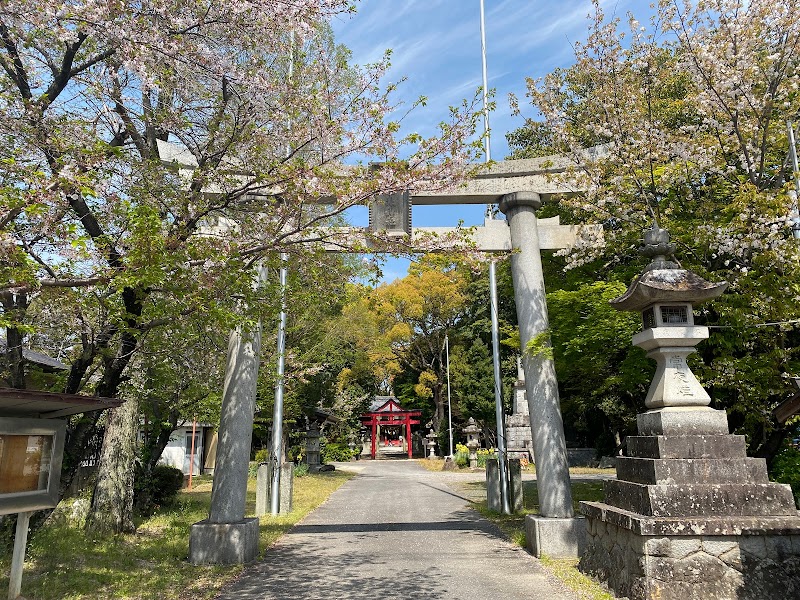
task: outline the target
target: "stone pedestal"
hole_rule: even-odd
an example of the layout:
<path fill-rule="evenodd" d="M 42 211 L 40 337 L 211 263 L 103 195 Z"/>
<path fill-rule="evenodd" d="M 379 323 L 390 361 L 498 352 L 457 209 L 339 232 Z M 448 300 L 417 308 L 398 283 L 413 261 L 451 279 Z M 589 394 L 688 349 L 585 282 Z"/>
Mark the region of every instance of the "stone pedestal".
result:
<path fill-rule="evenodd" d="M 606 482 L 604 503 L 585 502 L 580 505 L 587 518 L 587 546 L 579 568 L 604 580 L 616 594 L 635 600 L 687 600 L 715 598 L 755 599 L 800 597 L 800 521 L 789 486 L 768 482 L 765 460 L 746 457 L 744 436 L 728 435 L 726 412 L 704 407 L 656 409 L 638 416 L 639 436 L 628 437 L 628 456 L 617 458 L 617 480 Z"/>
<path fill-rule="evenodd" d="M 506 416 L 505 426 L 506 430 L 506 448 L 508 457 L 532 460 L 533 456 L 532 445 L 532 436 L 529 409 L 526 396 L 524 374 L 520 362 L 518 366 L 518 377 L 513 389 L 513 410 L 511 415 Z"/>
<path fill-rule="evenodd" d="M 550 518 L 537 515 L 526 515 L 525 522 L 526 541 L 529 552 L 538 558 L 545 556 L 552 558 L 577 558 L 584 552 L 586 543 L 586 519 L 581 517 L 565 518 Z"/>
<path fill-rule="evenodd" d="M 259 522 L 257 518 L 246 518 L 239 522 L 217 523 L 202 521 L 192 524 L 190 532 L 189 555 L 189 562 L 196 565 L 207 565 L 212 564 L 229 565 L 245 563 L 253 561 L 258 556 L 259 528 Z"/>

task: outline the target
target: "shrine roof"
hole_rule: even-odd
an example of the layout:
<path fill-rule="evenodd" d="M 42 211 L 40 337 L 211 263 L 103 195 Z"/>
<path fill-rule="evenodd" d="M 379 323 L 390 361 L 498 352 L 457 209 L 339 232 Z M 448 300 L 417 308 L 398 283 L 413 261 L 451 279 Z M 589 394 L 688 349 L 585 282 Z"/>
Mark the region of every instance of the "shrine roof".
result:
<path fill-rule="evenodd" d="M 56 418 L 86 412 L 118 407 L 124 402 L 119 399 L 79 395 L 7 388 L 0 388 L 0 417 L 23 417 Z"/>
<path fill-rule="evenodd" d="M 369 408 L 364 414 L 381 413 L 418 413 L 421 411 L 415 410 L 409 410 L 402 407 L 395 396 L 376 396 Z"/>
<path fill-rule="evenodd" d="M 400 405 L 396 397 L 392 396 L 375 396 L 375 397 L 368 410 L 368 412 L 383 412 L 395 410 L 395 407 L 404 410 Z"/>
<path fill-rule="evenodd" d="M 69 370 L 68 366 L 60 361 L 45 354 L 24 348 L 22 350 L 22 355 L 24 360 L 30 363 L 54 370 Z M 7 344 L 5 340 L 0 340 L 0 352 L 5 352 L 7 348 Z"/>

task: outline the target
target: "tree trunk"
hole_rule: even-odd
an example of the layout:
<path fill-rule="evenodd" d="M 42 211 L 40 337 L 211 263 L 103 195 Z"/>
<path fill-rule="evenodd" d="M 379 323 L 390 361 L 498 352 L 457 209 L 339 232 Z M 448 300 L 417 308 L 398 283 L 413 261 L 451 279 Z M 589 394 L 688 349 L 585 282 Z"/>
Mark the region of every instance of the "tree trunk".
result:
<path fill-rule="evenodd" d="M 7 327 L 6 332 L 7 343 L 6 345 L 5 360 L 8 372 L 8 384 L 10 388 L 21 389 L 26 388 L 25 377 L 25 366 L 23 358 L 23 331 L 16 327 Z M 2 295 L 2 302 L 5 313 L 13 321 L 20 323 L 23 319 L 28 306 L 28 301 L 26 293 L 18 293 L 14 294 L 6 293 Z"/>
<path fill-rule="evenodd" d="M 762 434 L 763 439 L 756 449 L 752 449 L 752 456 L 758 458 L 765 458 L 768 468 L 771 467 L 773 461 L 782 448 L 783 444 L 789 433 L 789 429 L 785 426 L 781 426 L 773 429 L 766 435 Z M 765 427 L 761 424 L 759 434 L 764 431 Z M 755 444 L 751 443 L 751 447 Z"/>
<path fill-rule="evenodd" d="M 433 389 L 434 397 L 434 401 L 436 409 L 433 421 L 433 427 L 435 431 L 439 431 L 440 424 L 446 419 L 446 397 L 442 392 L 442 382 L 438 380 Z"/>
<path fill-rule="evenodd" d="M 159 426 L 156 434 L 152 429 L 146 443 L 147 447 L 141 449 L 140 456 L 143 457 L 143 465 L 146 476 L 149 476 L 157 464 L 169 442 L 172 434 L 177 428 L 178 414 L 174 410 L 170 415 L 167 427 Z"/>
<path fill-rule="evenodd" d="M 133 486 L 136 443 L 138 428 L 138 400 L 129 399 L 121 406 L 111 411 L 102 448 L 97 481 L 94 491 L 90 511 L 87 517 L 86 528 L 89 532 L 102 535 L 134 531 L 133 516 Z"/>

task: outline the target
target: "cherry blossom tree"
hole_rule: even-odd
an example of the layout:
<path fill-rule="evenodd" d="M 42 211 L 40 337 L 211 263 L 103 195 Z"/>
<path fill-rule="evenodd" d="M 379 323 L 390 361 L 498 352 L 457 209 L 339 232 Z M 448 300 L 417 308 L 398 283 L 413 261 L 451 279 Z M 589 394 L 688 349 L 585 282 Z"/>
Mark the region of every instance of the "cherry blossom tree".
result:
<path fill-rule="evenodd" d="M 786 122 L 797 119 L 800 108 L 800 22 L 795 3 L 788 0 L 702 0 L 698 2 L 662 0 L 648 28 L 631 16 L 625 29 L 617 18 L 608 19 L 596 1 L 586 42 L 574 44 L 576 65 L 528 82 L 528 95 L 543 117 L 551 148 L 571 155 L 575 166 L 567 176 L 577 181 L 582 193 L 563 200 L 564 210 L 606 225 L 606 248 L 588 246 L 567 258 L 573 267 L 603 255 L 611 265 L 631 262 L 643 229 L 655 222 L 671 231 L 683 264 L 712 279 L 730 281 L 729 293 L 703 309 L 703 318 L 718 329 L 703 349 L 703 374 L 717 406 L 729 408 L 733 426 L 749 426 L 751 450 L 770 457 L 786 431 L 770 420 L 771 409 L 790 390 L 785 375 L 798 374 L 800 246 L 791 233 L 791 218 L 796 215 Z"/>
<path fill-rule="evenodd" d="M 238 319 L 255 319 L 271 305 L 252 301 L 271 290 L 253 290 L 250 272 L 256 262 L 274 266 L 279 251 L 294 253 L 296 263 L 314 264 L 307 240 L 324 238 L 322 229 L 351 206 L 367 202 L 374 194 L 419 186 L 437 188 L 460 180 L 473 153 L 469 140 L 476 119 L 471 104 L 452 110 L 438 137 L 400 136 L 391 94 L 395 86 L 382 83 L 389 59 L 360 69 L 349 65 L 347 50 L 335 45 L 324 23 L 332 15 L 352 10 L 346 0 L 157 0 L 109 2 L 94 0 L 7 0 L 0 7 L 0 255 L 3 321 L 15 343 L 8 345 L 13 385 L 22 385 L 20 340 L 26 330 L 25 309 L 44 287 L 90 292 L 102 306 L 104 327 L 75 347 L 64 392 L 88 391 L 114 397 L 145 333 L 190 314 L 227 327 Z M 105 442 L 128 447 L 135 432 L 137 409 L 132 403 L 110 415 Z M 70 429 L 66 463 L 72 465 L 94 423 L 91 418 Z M 129 515 L 118 509 L 97 528 L 119 530 L 130 525 Z M 110 468 L 118 473 L 132 473 L 127 453 L 108 453 L 124 462 Z M 127 478 L 116 488 L 131 489 Z"/>

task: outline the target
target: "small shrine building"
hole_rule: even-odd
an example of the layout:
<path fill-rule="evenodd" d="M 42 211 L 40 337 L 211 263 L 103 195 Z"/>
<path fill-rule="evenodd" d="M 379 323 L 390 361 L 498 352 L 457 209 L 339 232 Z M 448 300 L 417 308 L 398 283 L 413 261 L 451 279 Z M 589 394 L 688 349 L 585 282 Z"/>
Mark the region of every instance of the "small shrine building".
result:
<path fill-rule="evenodd" d="M 407 453 L 408 458 L 412 458 L 412 441 L 411 426 L 420 424 L 421 411 L 404 409 L 394 396 L 376 396 L 368 411 L 360 416 L 361 424 L 371 431 L 371 458 L 375 459 L 378 453 L 387 454 L 398 454 Z"/>

